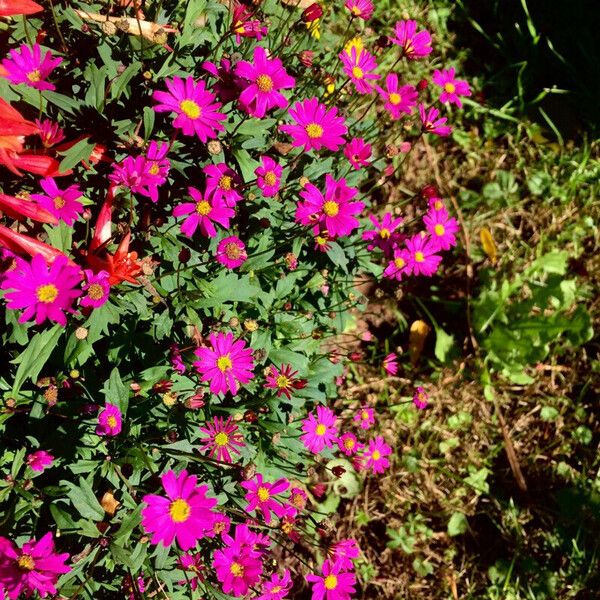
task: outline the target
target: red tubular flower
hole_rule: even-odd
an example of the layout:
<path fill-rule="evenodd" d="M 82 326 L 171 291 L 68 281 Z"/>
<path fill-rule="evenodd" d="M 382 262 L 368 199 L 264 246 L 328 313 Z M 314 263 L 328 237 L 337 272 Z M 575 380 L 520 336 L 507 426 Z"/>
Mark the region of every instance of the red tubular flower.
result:
<path fill-rule="evenodd" d="M 27 15 L 36 13 L 42 11 L 43 7 L 31 0 L 0 0 L 0 17 L 19 15 Z"/>
<path fill-rule="evenodd" d="M 64 254 L 56 248 L 25 235 L 17 232 L 0 224 L 0 246 L 19 254 L 26 254 L 32 257 L 36 255 L 41 254 L 49 265 L 59 256 L 64 256 Z M 76 265 L 70 258 L 67 263 L 70 265 Z"/>
<path fill-rule="evenodd" d="M 85 169 L 88 170 L 91 168 L 89 164 L 94 165 L 100 162 L 112 163 L 114 161 L 106 154 L 106 147 L 102 144 L 97 143 L 94 147 L 87 162 L 83 160 L 81 162 Z M 89 139 L 90 135 L 82 135 L 75 139 L 64 143 L 54 148 L 55 151 L 60 152 L 66 151 L 79 142 L 84 139 Z"/>
<path fill-rule="evenodd" d="M 29 218 L 35 221 L 57 225 L 59 220 L 47 210 L 39 205 L 34 201 L 18 198 L 4 194 L 0 194 L 0 209 L 9 216 L 18 220 L 23 220 L 23 218 Z"/>

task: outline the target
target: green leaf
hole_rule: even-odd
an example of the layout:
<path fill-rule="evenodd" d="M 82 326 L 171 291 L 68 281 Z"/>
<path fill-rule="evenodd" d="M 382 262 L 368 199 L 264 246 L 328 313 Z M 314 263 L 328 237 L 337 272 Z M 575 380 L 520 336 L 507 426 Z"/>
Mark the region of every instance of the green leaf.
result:
<path fill-rule="evenodd" d="M 453 335 L 447 334 L 444 330 L 439 327 L 435 328 L 436 336 L 436 342 L 434 352 L 436 357 L 441 362 L 445 362 L 449 352 L 454 344 L 454 339 Z"/>
<path fill-rule="evenodd" d="M 72 113 L 80 109 L 81 105 L 79 102 L 68 96 L 52 91 L 46 90 L 42 92 L 42 96 L 47 100 L 59 108 L 67 112 Z"/>
<path fill-rule="evenodd" d="M 67 481 L 61 481 L 61 485 L 65 485 L 68 489 L 67 495 L 75 508 L 83 518 L 95 521 L 101 521 L 104 517 L 104 510 L 98 501 L 89 483 L 83 477 L 79 477 L 79 486 Z"/>
<path fill-rule="evenodd" d="M 123 382 L 120 376 L 118 369 L 115 367 L 111 372 L 110 376 L 104 387 L 105 402 L 117 405 L 123 416 L 126 414 L 128 407 L 129 395 L 129 391 L 127 387 Z"/>
<path fill-rule="evenodd" d="M 463 513 L 459 512 L 455 512 L 451 517 L 448 523 L 447 528 L 448 535 L 452 537 L 464 534 L 468 528 L 468 522 L 466 517 Z"/>
<path fill-rule="evenodd" d="M 127 86 L 133 77 L 137 74 L 143 64 L 137 60 L 128 66 L 113 82 L 111 89 L 111 100 L 117 100 L 125 91 Z"/>
<path fill-rule="evenodd" d="M 90 137 L 85 137 L 63 153 L 62 152 L 63 158 L 58 169 L 62 172 L 68 171 L 78 164 L 82 161 L 87 161 L 89 158 L 95 146 L 94 142 L 90 141 Z"/>

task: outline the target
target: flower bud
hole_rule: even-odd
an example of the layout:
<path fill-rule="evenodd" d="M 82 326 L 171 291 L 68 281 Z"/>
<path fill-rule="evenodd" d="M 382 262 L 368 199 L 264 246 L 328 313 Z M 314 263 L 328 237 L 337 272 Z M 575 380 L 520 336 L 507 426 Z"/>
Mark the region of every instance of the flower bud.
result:
<path fill-rule="evenodd" d="M 431 185 L 427 185 L 422 188 L 421 193 L 422 197 L 427 199 L 440 196 L 437 188 L 435 185 L 429 184 Z"/>
<path fill-rule="evenodd" d="M 184 247 L 179 253 L 178 257 L 180 262 L 182 263 L 186 263 L 190 260 L 191 256 L 191 252 L 188 248 Z"/>
<path fill-rule="evenodd" d="M 312 67 L 313 63 L 314 52 L 309 50 L 304 50 L 300 52 L 298 57 L 302 65 L 308 68 Z"/>
<path fill-rule="evenodd" d="M 221 153 L 222 151 L 222 147 L 221 143 L 217 140 L 212 140 L 208 142 L 207 147 L 209 154 L 213 155 L 217 155 Z"/>
<path fill-rule="evenodd" d="M 243 325 L 245 330 L 251 333 L 258 330 L 259 327 L 257 321 L 253 319 L 247 318 L 249 319 L 245 319 Z"/>
<path fill-rule="evenodd" d="M 315 2 L 309 6 L 303 11 L 302 16 L 302 21 L 306 23 L 310 23 L 316 20 L 321 18 L 323 14 L 323 10 L 319 3 Z"/>
<path fill-rule="evenodd" d="M 422 91 L 426 89 L 428 85 L 428 81 L 427 79 L 423 79 L 419 81 L 416 87 L 418 91 Z"/>
<path fill-rule="evenodd" d="M 87 328 L 83 327 L 78 327 L 75 331 L 75 337 L 79 340 L 85 340 L 87 337 L 89 332 Z"/>

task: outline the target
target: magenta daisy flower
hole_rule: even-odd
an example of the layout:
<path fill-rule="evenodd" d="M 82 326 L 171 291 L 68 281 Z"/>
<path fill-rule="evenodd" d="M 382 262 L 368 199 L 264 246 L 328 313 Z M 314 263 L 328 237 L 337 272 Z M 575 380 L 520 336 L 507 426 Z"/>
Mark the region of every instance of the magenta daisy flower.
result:
<path fill-rule="evenodd" d="M 2 65 L 5 70 L 4 76 L 13 84 L 18 84 L 23 83 L 30 87 L 40 90 L 56 90 L 54 85 L 46 81 L 52 71 L 61 63 L 63 59 L 59 57 L 52 57 L 52 53 L 47 50 L 42 57 L 41 48 L 37 43 L 30 47 L 25 44 L 21 45 L 18 49 L 11 49 L 9 53 L 11 57 L 3 59 Z"/>
<path fill-rule="evenodd" d="M 235 33 L 236 44 L 240 45 L 241 37 L 254 38 L 259 41 L 267 34 L 267 27 L 262 24 L 260 20 L 251 18 L 255 15 L 255 8 L 246 6 L 236 0 L 233 4 L 233 16 L 231 26 L 232 33 Z"/>
<path fill-rule="evenodd" d="M 158 187 L 166 182 L 170 169 L 170 161 L 166 157 L 170 148 L 169 144 L 165 142 L 161 142 L 151 141 L 146 152 L 146 161 L 147 175 L 152 177 L 152 180 L 146 183 L 146 189 L 144 194 L 150 197 L 155 204 L 158 200 Z"/>
<path fill-rule="evenodd" d="M 264 197 L 274 197 L 280 189 L 283 167 L 270 157 L 268 156 L 261 156 L 261 162 L 262 164 L 254 170 L 257 180 L 257 184 Z"/>
<path fill-rule="evenodd" d="M 8 309 L 25 309 L 19 319 L 20 324 L 33 318 L 38 326 L 47 319 L 66 327 L 66 318 L 64 312 L 74 313 L 72 306 L 74 300 L 82 294 L 79 286 L 81 279 L 79 268 L 67 264 L 68 260 L 66 256 L 60 254 L 48 268 L 43 256 L 38 254 L 29 262 L 15 256 L 15 268 L 5 273 L 5 277 L 0 286 L 3 290 L 14 290 L 5 294 Z"/>
<path fill-rule="evenodd" d="M 447 250 L 456 245 L 456 239 L 455 235 L 459 230 L 459 226 L 455 218 L 450 218 L 446 210 L 434 210 L 429 212 L 424 216 L 423 220 L 427 230 L 431 236 L 431 240 L 437 244 L 438 249 Z"/>
<path fill-rule="evenodd" d="M 39 120 L 41 119 L 36 119 L 35 123 L 39 129 L 38 134 L 45 148 L 49 148 L 54 146 L 65 139 L 65 134 L 58 124 L 49 119 Z"/>
<path fill-rule="evenodd" d="M 288 74 L 279 58 L 269 59 L 264 48 L 257 46 L 254 50 L 254 64 L 243 60 L 238 62 L 235 67 L 235 73 L 240 77 L 246 79 L 249 83 L 239 97 L 240 104 L 244 110 L 254 117 L 261 118 L 270 110 L 275 107 L 284 108 L 288 105 L 288 99 L 278 90 L 285 89 L 292 89 L 295 85 L 295 79 Z"/>
<path fill-rule="evenodd" d="M 462 102 L 459 96 L 471 96 L 471 90 L 467 81 L 456 79 L 454 67 L 447 70 L 435 70 L 431 80 L 443 89 L 440 96 L 440 102 L 445 103 L 453 103 L 462 108 Z"/>
<path fill-rule="evenodd" d="M 122 428 L 122 417 L 120 409 L 115 405 L 107 402 L 104 407 L 100 412 L 98 416 L 98 424 L 96 428 L 96 434 L 102 436 L 113 437 L 119 434 Z"/>
<path fill-rule="evenodd" d="M 109 282 L 110 274 L 106 271 L 100 271 L 96 273 L 89 269 L 83 271 L 86 278 L 86 282 L 83 286 L 83 291 L 86 293 L 80 301 L 81 306 L 86 307 L 98 308 L 104 304 L 109 298 L 111 286 Z"/>
<path fill-rule="evenodd" d="M 412 270 L 413 274 L 418 275 L 432 276 L 437 270 L 442 259 L 440 255 L 434 254 L 438 251 L 437 243 L 425 235 L 417 234 L 406 241 L 406 246 L 409 252 L 408 267 Z"/>
<path fill-rule="evenodd" d="M 380 222 L 376 215 L 369 215 L 369 218 L 375 229 L 370 229 L 363 232 L 362 239 L 370 242 L 366 248 L 370 251 L 377 247 L 381 249 L 386 256 L 390 256 L 397 245 L 402 239 L 401 235 L 397 230 L 403 222 L 402 217 L 394 218 L 390 212 L 386 212 Z"/>
<path fill-rule="evenodd" d="M 240 93 L 245 87 L 245 81 L 235 75 L 233 66 L 230 60 L 226 58 L 222 58 L 218 65 L 209 61 L 202 63 L 202 68 L 218 81 L 213 84 L 212 88 L 221 102 L 225 104 L 238 98 Z"/>
<path fill-rule="evenodd" d="M 344 154 L 351 164 L 354 169 L 358 170 L 362 167 L 367 167 L 370 163 L 370 159 L 372 152 L 372 146 L 365 142 L 363 138 L 354 138 L 344 147 Z"/>
<path fill-rule="evenodd" d="M 44 471 L 48 467 L 52 465 L 54 460 L 54 456 L 47 452 L 43 450 L 38 450 L 28 455 L 26 459 L 27 464 L 33 471 L 40 472 Z"/>
<path fill-rule="evenodd" d="M 189 237 L 193 236 L 199 226 L 201 234 L 210 237 L 215 237 L 217 233 L 216 229 L 213 223 L 217 223 L 227 229 L 230 225 L 229 219 L 235 217 L 235 212 L 232 208 L 228 208 L 222 199 L 214 197 L 211 200 L 203 198 L 202 193 L 197 189 L 193 187 L 188 187 L 188 192 L 195 202 L 187 202 L 176 206 L 173 210 L 173 216 L 178 217 L 185 215 L 189 215 L 182 223 L 180 229 L 183 234 Z"/>
<path fill-rule="evenodd" d="M 68 553 L 56 554 L 52 533 L 48 532 L 38 541 L 32 539 L 19 547 L 6 538 L 0 536 L 0 591 L 4 591 L 10 600 L 15 600 L 20 597 L 30 597 L 37 592 L 43 599 L 50 594 L 54 595 L 58 593 L 55 586 L 60 575 L 70 572 L 72 568 L 64 563 L 70 558 Z"/>
<path fill-rule="evenodd" d="M 356 576 L 351 572 L 344 572 L 339 565 L 333 565 L 330 561 L 326 560 L 323 564 L 322 569 L 322 575 L 309 574 L 305 577 L 308 582 L 313 584 L 312 589 L 312 600 L 350 600 L 355 592 Z"/>
<path fill-rule="evenodd" d="M 231 269 L 238 268 L 248 259 L 244 244 L 237 236 L 230 236 L 220 241 L 217 247 L 216 260 L 227 268 Z"/>
<path fill-rule="evenodd" d="M 336 106 L 328 109 L 326 105 L 320 103 L 317 97 L 298 102 L 289 110 L 289 114 L 296 123 L 295 125 L 281 125 L 279 129 L 293 138 L 292 143 L 295 147 L 303 146 L 305 151 L 313 150 L 319 150 L 323 147 L 335 152 L 345 141 L 343 137 L 347 131 L 343 117 L 339 116 Z"/>
<path fill-rule="evenodd" d="M 390 279 L 396 279 L 397 281 L 401 281 L 403 275 L 409 275 L 412 273 L 412 269 L 410 261 L 410 252 L 405 249 L 395 249 L 392 258 L 383 272 L 383 276 Z"/>
<path fill-rule="evenodd" d="M 353 570 L 354 566 L 353 561 L 360 556 L 360 549 L 356 540 L 352 538 L 346 538 L 348 539 L 343 539 L 331 546 L 328 551 L 328 555 L 333 565 L 338 566 L 343 570 Z"/>
<path fill-rule="evenodd" d="M 220 122 L 226 120 L 226 115 L 217 111 L 221 106 L 220 102 L 215 102 L 215 95 L 206 89 L 206 85 L 204 81 L 195 82 L 191 75 L 184 80 L 176 76 L 169 80 L 164 80 L 169 92 L 157 91 L 153 92 L 153 98 L 158 104 L 153 108 L 157 112 L 176 112 L 177 116 L 173 123 L 174 128 L 181 129 L 184 135 L 196 135 L 203 143 L 212 138 L 217 138 L 217 131 L 223 131 L 224 127 Z"/>
<path fill-rule="evenodd" d="M 40 185 L 46 194 L 31 194 L 31 198 L 37 201 L 39 205 L 46 209 L 54 216 L 71 226 L 83 211 L 84 206 L 77 200 L 82 197 L 82 193 L 77 185 L 72 185 L 63 190 L 60 189 L 53 178 L 45 178 L 40 180 Z"/>
<path fill-rule="evenodd" d="M 447 212 L 445 205 L 442 199 L 438 197 L 433 196 L 428 199 L 428 206 L 430 210 Z"/>
<path fill-rule="evenodd" d="M 392 375 L 396 375 L 398 371 L 398 359 L 395 353 L 390 353 L 383 359 L 383 367 L 387 374 Z"/>
<path fill-rule="evenodd" d="M 316 417 L 313 412 L 302 422 L 302 429 L 305 433 L 299 438 L 308 450 L 313 453 L 318 454 L 326 447 L 331 448 L 336 440 L 337 436 L 337 431 L 336 422 L 337 418 L 334 412 L 328 408 L 323 406 L 317 406 L 316 411 Z"/>
<path fill-rule="evenodd" d="M 176 343 L 172 343 L 170 347 L 170 362 L 173 369 L 179 373 L 182 374 L 186 372 L 186 367 L 182 357 L 181 352 L 179 347 Z"/>
<path fill-rule="evenodd" d="M 389 112 L 391 117 L 396 120 L 404 114 L 410 115 L 417 103 L 418 95 L 416 88 L 410 85 L 406 85 L 400 86 L 398 75 L 393 73 L 387 75 L 385 82 L 385 89 L 377 86 L 377 90 L 385 103 L 384 107 Z"/>
<path fill-rule="evenodd" d="M 167 497 L 151 494 L 144 496 L 143 501 L 146 505 L 142 510 L 142 525 L 145 531 L 152 534 L 151 543 L 156 544 L 160 543 L 166 547 L 170 546 L 174 539 L 182 550 L 186 551 L 196 546 L 198 540 L 206 537 L 206 532 L 211 529 L 214 516 L 212 509 L 217 505 L 217 499 L 207 497 L 208 485 L 197 485 L 197 477 L 183 470 L 177 476 L 172 469 L 161 476 L 161 481 Z"/>
<path fill-rule="evenodd" d="M 344 72 L 353 83 L 358 94 L 369 94 L 373 91 L 373 87 L 370 82 L 378 80 L 381 76 L 374 72 L 378 65 L 374 56 L 372 55 L 364 48 L 359 51 L 353 46 L 349 54 L 345 49 L 339 56 L 342 63 Z"/>
<path fill-rule="evenodd" d="M 382 436 L 377 436 L 374 440 L 370 440 L 368 448 L 364 452 L 361 458 L 362 460 L 363 468 L 370 469 L 376 474 L 384 472 L 389 466 L 389 461 L 386 457 L 392 453 L 392 450 L 390 446 L 386 444 Z"/>
<path fill-rule="evenodd" d="M 289 482 L 286 478 L 281 478 L 272 483 L 264 481 L 262 474 L 258 473 L 253 479 L 241 482 L 240 485 L 246 490 L 245 499 L 249 504 L 244 508 L 249 513 L 256 510 L 262 514 L 266 524 L 271 523 L 271 511 L 278 517 L 281 518 L 287 513 L 284 506 L 273 497 L 284 492 L 289 488 Z"/>
<path fill-rule="evenodd" d="M 272 574 L 270 580 L 264 582 L 259 595 L 256 600 L 282 600 L 287 597 L 292 587 L 292 582 L 289 570 L 286 569 L 282 575 L 275 573 Z"/>
<path fill-rule="evenodd" d="M 284 394 L 290 400 L 294 391 L 295 390 L 303 389 L 307 385 L 307 381 L 296 377 L 299 371 L 294 371 L 291 364 L 282 364 L 279 370 L 274 365 L 270 366 L 267 374 L 265 388 L 277 390 L 277 398 Z"/>
<path fill-rule="evenodd" d="M 238 427 L 234 422 L 231 416 L 225 421 L 223 417 L 214 417 L 212 422 L 207 422 L 204 427 L 200 427 L 200 431 L 207 435 L 200 438 L 200 450 L 203 451 L 209 449 L 209 457 L 215 457 L 219 461 L 229 463 L 233 463 L 232 454 L 240 455 L 238 448 L 245 446 L 242 434 L 238 431 Z"/>
<path fill-rule="evenodd" d="M 216 165 L 209 165 L 204 167 L 203 171 L 206 176 L 205 194 L 207 198 L 216 198 L 222 200 L 229 207 L 234 207 L 243 197 L 239 190 L 242 184 L 242 181 L 239 175 L 224 163 L 220 163 Z"/>
<path fill-rule="evenodd" d="M 367 430 L 374 424 L 375 420 L 374 413 L 374 409 L 365 405 L 353 416 L 353 421 L 359 425 L 361 429 Z"/>
<path fill-rule="evenodd" d="M 233 395 L 237 394 L 240 383 L 246 384 L 254 377 L 253 373 L 254 363 L 252 356 L 252 348 L 246 347 L 245 340 L 234 340 L 232 332 L 222 333 L 210 333 L 209 340 L 212 348 L 204 347 L 197 348 L 195 353 L 199 360 L 193 363 L 200 374 L 202 381 L 210 381 L 210 391 L 216 394 L 229 392 Z"/>
<path fill-rule="evenodd" d="M 413 396 L 413 403 L 418 410 L 424 410 L 428 405 L 428 399 L 429 397 L 422 386 L 417 387 Z"/>
<path fill-rule="evenodd" d="M 419 59 L 429 55 L 432 51 L 430 33 L 426 30 L 417 31 L 417 23 L 413 20 L 403 20 L 397 22 L 395 26 L 395 37 L 391 37 L 390 41 L 403 49 L 403 53 L 408 59 L 413 60 Z"/>
<path fill-rule="evenodd" d="M 358 451 L 362 449 L 363 445 L 362 443 L 358 442 L 357 438 L 352 432 L 347 432 L 338 438 L 337 443 L 339 448 L 341 452 L 347 456 L 351 456 L 355 455 Z"/>
<path fill-rule="evenodd" d="M 225 535 L 229 532 L 231 524 L 231 519 L 222 513 L 216 512 L 215 511 L 213 523 L 211 529 L 207 532 L 207 536 L 212 539 L 218 535 L 221 536 Z"/>
<path fill-rule="evenodd" d="M 199 583 L 204 581 L 205 577 L 204 573 L 205 569 L 204 560 L 200 554 L 192 553 L 188 552 L 180 556 L 177 561 L 179 568 L 187 572 L 186 579 L 180 581 L 177 583 L 181 586 L 189 585 L 192 591 L 195 591 L 198 587 Z M 130 600 L 134 600 L 135 595 L 131 593 Z"/>
<path fill-rule="evenodd" d="M 452 127 L 444 124 L 448 121 L 446 117 L 438 118 L 439 114 L 440 114 L 438 109 L 434 107 L 427 109 L 424 104 L 420 103 L 419 106 L 419 113 L 422 124 L 422 131 L 428 133 L 432 133 L 439 136 L 448 136 L 452 131 Z"/>
<path fill-rule="evenodd" d="M 300 488 L 295 487 L 290 490 L 290 494 L 288 508 L 291 509 L 292 515 L 295 516 L 298 512 L 305 509 L 308 501 L 308 497 L 306 492 Z"/>
<path fill-rule="evenodd" d="M 315 225 L 315 233 L 318 233 L 318 225 L 327 231 L 328 235 L 333 237 L 350 235 L 360 224 L 355 215 L 359 214 L 365 207 L 365 203 L 351 200 L 357 195 L 358 190 L 347 186 L 344 178 L 337 181 L 327 173 L 326 178 L 324 195 L 317 187 L 309 183 L 305 185 L 304 190 L 299 194 L 305 201 L 298 204 L 296 212 L 296 221 L 306 225 Z"/>
<path fill-rule="evenodd" d="M 362 19 L 366 21 L 372 17 L 374 10 L 374 6 L 372 0 L 346 0 L 344 5 L 351 13 L 353 17 L 357 17 Z"/>

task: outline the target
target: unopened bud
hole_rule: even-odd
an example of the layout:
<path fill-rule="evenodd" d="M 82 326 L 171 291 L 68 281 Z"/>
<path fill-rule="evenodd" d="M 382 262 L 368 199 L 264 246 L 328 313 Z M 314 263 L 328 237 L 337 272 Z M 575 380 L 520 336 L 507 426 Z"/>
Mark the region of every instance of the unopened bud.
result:
<path fill-rule="evenodd" d="M 87 328 L 83 327 L 78 327 L 75 331 L 75 337 L 79 340 L 85 340 L 87 337 L 89 332 Z"/>
<path fill-rule="evenodd" d="M 207 147 L 209 154 L 213 155 L 217 155 L 221 153 L 222 151 L 222 146 L 220 142 L 216 140 L 212 140 L 208 142 Z"/>

